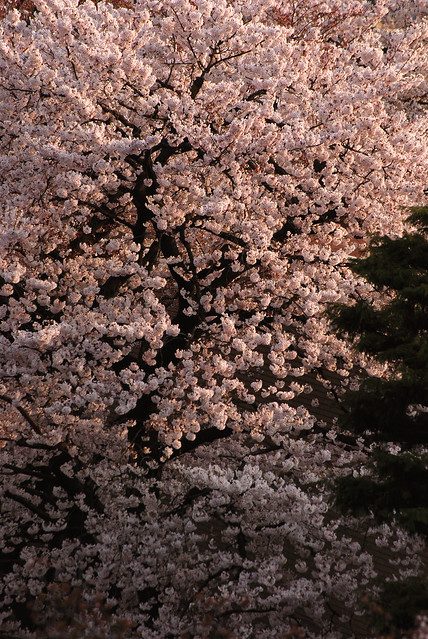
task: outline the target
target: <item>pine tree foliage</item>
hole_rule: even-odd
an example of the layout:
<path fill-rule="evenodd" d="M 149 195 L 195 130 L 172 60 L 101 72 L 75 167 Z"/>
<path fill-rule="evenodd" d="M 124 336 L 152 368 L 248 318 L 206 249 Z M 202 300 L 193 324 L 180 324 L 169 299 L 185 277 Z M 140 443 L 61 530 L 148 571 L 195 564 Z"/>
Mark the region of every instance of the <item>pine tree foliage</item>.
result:
<path fill-rule="evenodd" d="M 339 335 L 351 338 L 356 349 L 387 365 L 386 373 L 379 377 L 364 377 L 358 390 L 346 393 L 343 403 L 347 411 L 341 425 L 363 436 L 373 445 L 370 461 L 359 475 L 347 475 L 336 481 L 336 503 L 341 510 L 363 516 L 372 513 L 382 522 L 394 520 L 410 532 L 428 536 L 428 351 L 428 207 L 416 207 L 408 220 L 409 230 L 400 238 L 377 237 L 372 240 L 367 256 L 354 260 L 351 266 L 354 272 L 366 279 L 382 297 L 382 301 L 359 300 L 352 306 L 338 304 L 330 307 L 329 315 Z M 374 617 L 380 631 L 392 636 L 402 636 L 401 631 L 414 627 L 416 616 L 428 612 L 428 583 L 424 575 L 397 581 L 386 581 L 382 585 Z"/>
<path fill-rule="evenodd" d="M 405 446 L 426 445 L 428 441 L 428 412 L 426 408 L 428 389 L 428 242 L 426 232 L 428 209 L 420 208 L 407 221 L 415 226 L 416 230 L 406 232 L 401 238 L 393 239 L 385 236 L 372 239 L 368 256 L 353 260 L 351 267 L 354 272 L 363 277 L 382 295 L 382 302 L 359 299 L 353 306 L 341 304 L 331 305 L 329 313 L 333 325 L 341 336 L 350 336 L 357 351 L 368 354 L 389 367 L 386 377 L 368 377 L 363 380 L 357 393 L 348 393 L 346 400 L 348 411 L 342 424 L 360 434 L 370 432 L 373 440 L 392 441 Z"/>
<path fill-rule="evenodd" d="M 426 631 L 425 619 L 424 618 L 425 631 L 414 631 L 415 617 L 421 617 L 421 611 L 427 612 L 428 608 L 428 581 L 423 582 L 417 578 L 409 578 L 399 582 L 386 582 L 380 596 L 378 605 L 373 605 L 373 619 L 380 636 L 390 638 L 399 637 L 403 639 L 407 637 L 414 639 L 424 639 Z"/>

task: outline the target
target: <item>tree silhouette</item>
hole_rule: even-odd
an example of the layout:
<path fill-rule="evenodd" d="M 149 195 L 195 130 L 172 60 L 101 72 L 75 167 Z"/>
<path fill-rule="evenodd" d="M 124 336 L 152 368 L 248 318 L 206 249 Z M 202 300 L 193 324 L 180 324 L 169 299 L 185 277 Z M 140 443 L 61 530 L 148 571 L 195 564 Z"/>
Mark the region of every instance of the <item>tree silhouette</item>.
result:
<path fill-rule="evenodd" d="M 341 420 L 341 426 L 363 437 L 372 447 L 369 462 L 358 476 L 349 474 L 336 480 L 336 504 L 345 512 L 351 511 L 358 515 L 373 513 L 380 521 L 389 522 L 394 520 L 410 532 L 428 537 L 428 248 L 428 207 L 416 207 L 407 219 L 408 229 L 400 238 L 374 237 L 370 243 L 367 256 L 353 260 L 350 265 L 353 271 L 372 284 L 376 293 L 374 299 L 360 299 L 352 305 L 338 304 L 330 306 L 329 315 L 333 325 L 340 336 L 349 338 L 357 350 L 370 356 L 386 367 L 382 375 L 363 377 L 358 390 L 348 392 L 342 401 L 346 411 Z M 409 582 L 385 583 L 381 596 L 382 609 L 388 611 L 390 622 L 404 628 L 411 626 L 417 613 L 428 611 L 427 581 L 412 578 Z"/>

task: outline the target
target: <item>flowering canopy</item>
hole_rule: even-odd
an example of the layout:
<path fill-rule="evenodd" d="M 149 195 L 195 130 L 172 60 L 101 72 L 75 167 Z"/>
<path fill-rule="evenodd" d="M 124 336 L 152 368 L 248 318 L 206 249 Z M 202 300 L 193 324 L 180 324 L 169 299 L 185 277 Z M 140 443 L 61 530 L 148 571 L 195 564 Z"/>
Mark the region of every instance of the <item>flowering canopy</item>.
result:
<path fill-rule="evenodd" d="M 225 628 L 254 637 L 264 623 L 284 630 L 300 606 L 322 621 L 326 596 L 352 596 L 359 570 L 370 574 L 357 549 L 341 541 L 324 519 L 326 501 L 306 487 L 323 475 L 332 451 L 312 430 L 316 418 L 298 396 L 311 391 L 301 377 L 324 370 L 336 371 L 346 386 L 356 359 L 348 346 L 330 334 L 320 312 L 328 302 L 368 293 L 369 287 L 344 265 L 372 231 L 398 235 L 402 229 L 402 206 L 417 202 L 427 181 L 426 106 L 427 83 L 423 66 L 428 31 L 422 3 L 415 2 L 393 22 L 387 1 L 333 0 L 318 3 L 262 0 L 148 0 L 117 8 L 105 3 L 41 0 L 27 21 L 15 10 L 0 22 L 1 304 L 0 370 L 3 431 L 6 574 L 3 588 L 7 623 L 32 627 L 21 604 L 23 582 L 28 584 L 28 597 L 41 597 L 48 574 L 107 600 L 146 637 L 204 636 L 202 611 L 222 610 Z M 299 560 L 288 575 L 278 554 L 285 543 L 297 549 Z M 229 463 L 215 460 L 220 438 L 228 439 Z M 175 458 L 211 442 L 190 464 Z M 338 450 L 331 473 L 353 455 Z M 275 455 L 250 457 L 260 443 Z M 212 528 L 215 517 L 220 547 L 213 553 Z M 307 577 L 306 553 L 314 555 L 311 577 Z M 260 369 L 269 370 L 269 384 L 260 380 Z M 184 603 L 188 584 L 196 601 Z M 269 552 L 262 558 L 259 550 L 269 539 Z"/>

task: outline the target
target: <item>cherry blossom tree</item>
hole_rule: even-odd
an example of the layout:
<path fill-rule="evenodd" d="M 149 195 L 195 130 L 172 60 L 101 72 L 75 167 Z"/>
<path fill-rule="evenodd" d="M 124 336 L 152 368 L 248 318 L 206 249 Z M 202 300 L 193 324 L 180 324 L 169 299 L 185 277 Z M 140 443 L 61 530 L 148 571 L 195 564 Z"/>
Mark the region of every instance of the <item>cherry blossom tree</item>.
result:
<path fill-rule="evenodd" d="M 427 82 L 423 67 L 428 32 L 423 3 L 414 2 L 394 21 L 387 1 L 333 0 L 321 3 L 261 0 L 150 0 L 123 7 L 70 0 L 41 0 L 30 17 L 12 11 L 0 22 L 1 201 L 0 350 L 2 445 L 3 622 L 8 632 L 60 636 L 58 594 L 65 583 L 87 606 L 98 600 L 101 621 L 111 614 L 120 632 L 136 637 L 291 636 L 296 623 L 312 636 L 335 637 L 331 620 L 342 613 L 335 600 L 357 608 L 357 586 L 366 588 L 375 574 L 371 557 L 328 516 L 328 494 L 318 481 L 343 472 L 366 455 L 357 440 L 350 447 L 318 420 L 307 374 L 335 393 L 350 385 L 353 367 L 371 365 L 330 332 L 322 312 L 326 303 L 366 294 L 369 286 L 345 265 L 372 232 L 401 234 L 406 205 L 420 201 L 427 178 L 426 104 Z M 391 529 L 382 531 L 384 540 L 395 534 L 397 552 L 409 546 L 407 534 Z M 410 550 L 397 570 L 412 572 L 418 563 Z M 331 389 L 331 372 L 342 382 Z M 82 632 L 90 633 L 98 612 Z"/>

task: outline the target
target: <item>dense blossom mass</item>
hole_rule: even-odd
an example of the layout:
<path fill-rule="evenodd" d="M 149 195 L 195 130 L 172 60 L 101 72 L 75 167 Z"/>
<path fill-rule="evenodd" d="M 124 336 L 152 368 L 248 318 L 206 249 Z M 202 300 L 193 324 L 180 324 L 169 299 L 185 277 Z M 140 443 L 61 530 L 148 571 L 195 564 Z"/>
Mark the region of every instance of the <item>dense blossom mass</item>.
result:
<path fill-rule="evenodd" d="M 6 631 L 20 637 L 95 637 L 99 631 L 110 637 L 285 637 L 297 631 L 308 637 L 341 637 L 377 574 L 373 559 L 329 511 L 326 479 L 347 472 L 365 458 L 362 440 L 345 443 L 329 425 L 318 420 L 310 379 L 322 384 L 332 396 L 353 385 L 352 370 L 377 366 L 331 333 L 323 311 L 327 303 L 382 296 L 347 266 L 347 260 L 363 248 L 371 232 L 400 236 L 409 204 L 422 204 L 427 181 L 427 12 L 425 2 L 334 0 L 323 2 L 280 0 L 143 0 L 124 6 L 69 0 L 37 0 L 31 16 L 12 11 L 0 21 L 0 362 L 2 554 L 0 596 L 0 620 Z M 379 546 L 392 544 L 397 577 L 415 572 L 419 542 L 391 525 L 376 529 L 368 518 L 365 526 Z"/>

